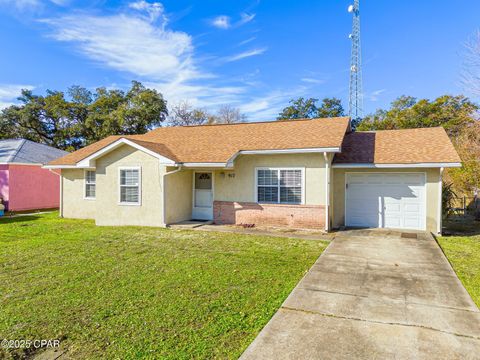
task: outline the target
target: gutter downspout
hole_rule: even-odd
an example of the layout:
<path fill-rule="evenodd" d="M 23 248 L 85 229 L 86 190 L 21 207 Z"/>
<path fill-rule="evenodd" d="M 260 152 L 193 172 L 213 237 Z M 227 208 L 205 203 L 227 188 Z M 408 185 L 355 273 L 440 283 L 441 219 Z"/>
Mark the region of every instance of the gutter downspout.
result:
<path fill-rule="evenodd" d="M 50 172 L 58 176 L 59 176 L 59 180 L 60 184 L 59 189 L 59 217 L 62 218 L 63 218 L 63 178 L 61 174 L 61 170 L 60 168 L 60 173 L 56 173 L 53 169 L 48 169 Z"/>
<path fill-rule="evenodd" d="M 442 235 L 442 214 L 443 216 L 442 207 L 442 199 L 443 195 L 442 190 L 442 183 L 444 168 L 442 167 L 441 166 L 439 174 L 438 189 L 438 199 L 439 203 L 438 208 L 438 214 L 437 231 L 438 235 Z"/>
<path fill-rule="evenodd" d="M 329 218 L 330 196 L 330 172 L 331 170 L 329 161 L 328 154 L 327 152 L 324 152 L 325 166 L 325 170 L 326 174 L 325 175 L 325 232 L 329 232 L 330 228 L 329 223 Z"/>
<path fill-rule="evenodd" d="M 165 181 L 167 176 L 170 175 L 174 174 L 183 170 L 183 166 L 182 165 L 178 165 L 178 168 L 172 171 L 164 173 L 162 178 L 163 188 L 163 227 L 165 227 L 167 226 L 166 219 L 166 200 Z"/>

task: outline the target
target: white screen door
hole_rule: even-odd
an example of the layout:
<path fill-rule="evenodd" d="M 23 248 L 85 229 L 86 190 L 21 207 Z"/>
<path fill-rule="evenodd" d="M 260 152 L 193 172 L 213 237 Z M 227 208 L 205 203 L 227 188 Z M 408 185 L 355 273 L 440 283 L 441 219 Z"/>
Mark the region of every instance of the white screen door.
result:
<path fill-rule="evenodd" d="M 194 178 L 193 205 L 192 218 L 200 220 L 213 220 L 213 173 L 209 172 L 194 172 Z"/>

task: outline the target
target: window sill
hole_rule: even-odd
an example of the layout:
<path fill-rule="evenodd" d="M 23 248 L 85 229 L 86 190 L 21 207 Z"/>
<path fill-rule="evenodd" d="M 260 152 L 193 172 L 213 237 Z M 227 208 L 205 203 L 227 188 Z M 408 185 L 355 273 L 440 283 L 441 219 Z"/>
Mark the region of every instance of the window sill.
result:
<path fill-rule="evenodd" d="M 123 202 L 119 202 L 118 205 L 121 206 L 141 206 L 141 203 L 133 203 Z"/>

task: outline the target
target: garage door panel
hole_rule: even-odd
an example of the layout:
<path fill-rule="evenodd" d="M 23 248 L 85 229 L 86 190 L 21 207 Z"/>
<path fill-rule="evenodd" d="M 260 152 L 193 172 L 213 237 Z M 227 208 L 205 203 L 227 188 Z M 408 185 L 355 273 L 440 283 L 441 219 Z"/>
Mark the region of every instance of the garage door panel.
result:
<path fill-rule="evenodd" d="M 373 173 L 368 175 L 360 174 L 346 174 L 347 187 L 346 194 L 346 226 L 402 228 L 425 230 L 425 175 L 421 173 Z"/>
<path fill-rule="evenodd" d="M 412 217 L 406 216 L 404 220 L 404 227 L 408 229 L 421 229 L 422 227 L 421 220 L 417 217 Z"/>
<path fill-rule="evenodd" d="M 348 226 L 361 227 L 379 227 L 379 220 L 378 213 L 371 213 L 365 212 L 363 213 L 350 216 L 350 225 Z"/>
<path fill-rule="evenodd" d="M 400 216 L 396 217 L 389 217 L 385 218 L 385 226 L 383 227 L 390 228 L 400 228 L 402 227 L 402 223 L 401 218 Z"/>

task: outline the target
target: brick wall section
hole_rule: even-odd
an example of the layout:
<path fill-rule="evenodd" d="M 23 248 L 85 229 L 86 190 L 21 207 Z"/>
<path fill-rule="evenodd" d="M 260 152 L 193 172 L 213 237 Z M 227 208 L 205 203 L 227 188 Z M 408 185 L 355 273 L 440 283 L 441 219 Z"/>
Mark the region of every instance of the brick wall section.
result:
<path fill-rule="evenodd" d="M 297 205 L 275 204 L 260 204 L 248 202 L 236 202 L 214 201 L 214 222 L 217 224 L 251 224 L 267 226 L 273 226 L 303 229 L 325 229 L 325 207 L 320 205 Z"/>

